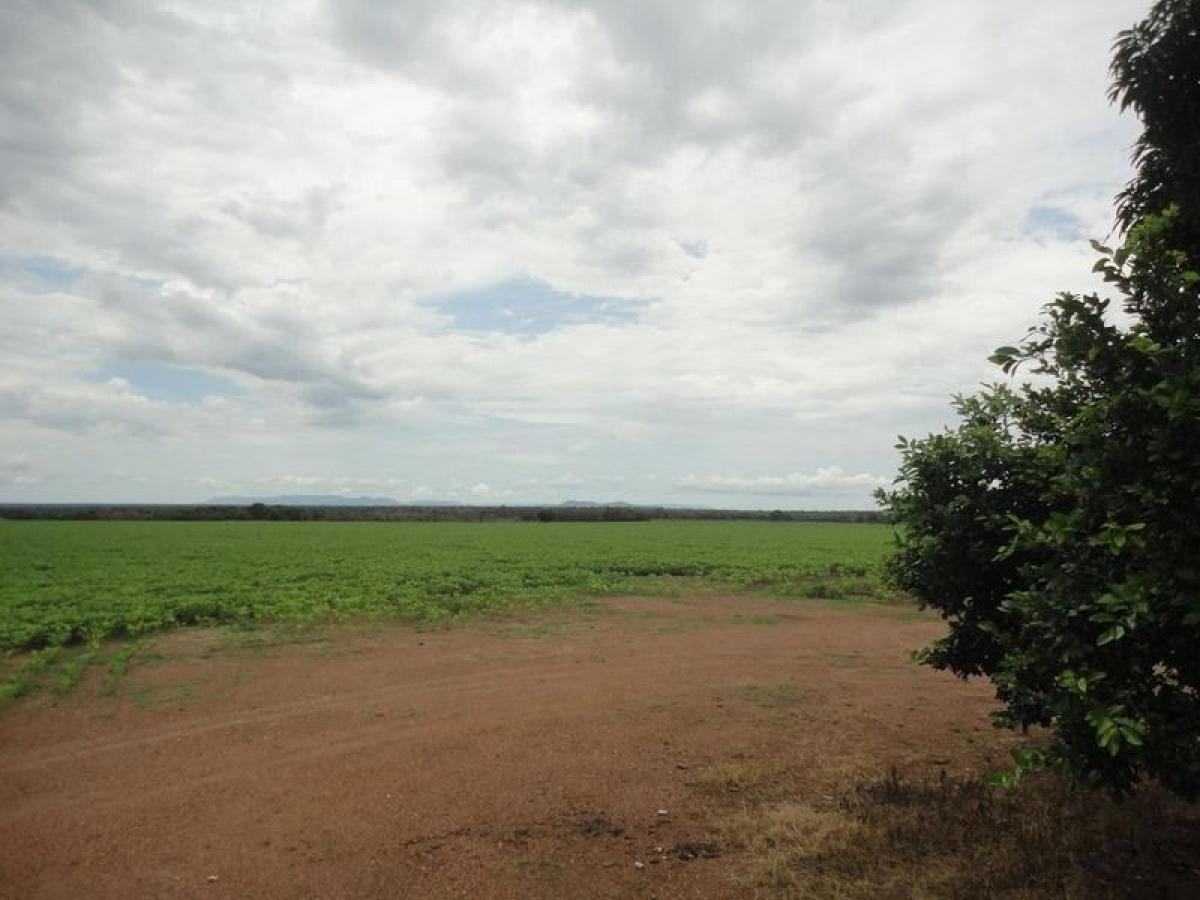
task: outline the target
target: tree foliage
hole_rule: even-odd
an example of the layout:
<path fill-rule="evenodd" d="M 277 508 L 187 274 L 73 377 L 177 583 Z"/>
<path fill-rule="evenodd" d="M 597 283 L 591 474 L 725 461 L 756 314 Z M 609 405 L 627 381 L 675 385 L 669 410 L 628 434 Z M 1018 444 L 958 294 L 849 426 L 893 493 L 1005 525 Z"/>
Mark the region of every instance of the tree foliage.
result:
<path fill-rule="evenodd" d="M 1200 4 L 1194 0 L 1158 0 L 1145 20 L 1117 35 L 1110 71 L 1114 79 L 1108 97 L 1122 109 L 1135 111 L 1144 127 L 1134 152 L 1135 176 L 1118 198 L 1117 219 L 1124 229 L 1131 230 L 1144 216 L 1160 213 L 1173 204 L 1180 210 L 1171 228 L 1170 244 L 1193 255 L 1200 249 Z"/>
<path fill-rule="evenodd" d="M 1115 250 L 1097 244 L 1097 270 L 1115 291 L 1125 314 L 1118 324 L 1101 296 L 1063 293 L 1045 307 L 1043 319 L 1018 346 L 1000 347 L 991 359 L 1009 376 L 1021 370 L 1028 380 L 988 385 L 974 396 L 954 398 L 958 427 L 917 440 L 900 440 L 901 466 L 895 487 L 879 496 L 900 527 L 889 573 L 896 584 L 947 619 L 950 632 L 921 653 L 925 662 L 962 676 L 990 676 L 1003 705 L 997 719 L 1010 727 L 1049 726 L 1049 746 L 1020 755 L 1017 769 L 1058 763 L 1074 776 L 1123 792 L 1144 776 L 1156 779 L 1184 797 L 1200 798 L 1200 253 L 1196 181 L 1200 47 L 1196 37 L 1200 0 L 1161 0 L 1146 21 L 1119 36 L 1115 50 L 1113 99 L 1140 114 L 1146 128 L 1135 154 L 1136 176 L 1117 203 L 1125 241 Z"/>

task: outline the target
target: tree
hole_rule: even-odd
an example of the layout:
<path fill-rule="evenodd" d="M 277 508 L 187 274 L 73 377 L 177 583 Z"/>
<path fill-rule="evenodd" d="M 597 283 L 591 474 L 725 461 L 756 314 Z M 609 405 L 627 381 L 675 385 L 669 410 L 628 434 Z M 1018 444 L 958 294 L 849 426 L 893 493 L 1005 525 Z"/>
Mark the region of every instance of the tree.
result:
<path fill-rule="evenodd" d="M 1015 778 L 1027 768 L 1056 763 L 1073 776 L 1123 793 L 1142 777 L 1154 778 L 1185 798 L 1200 798 L 1200 239 L 1196 167 L 1200 152 L 1200 0 L 1159 0 L 1145 21 L 1117 37 L 1111 98 L 1141 116 L 1145 129 L 1135 153 L 1136 176 L 1118 199 L 1117 218 L 1125 240 L 1115 251 L 1097 244 L 1097 270 L 1119 295 L 1127 324 L 1112 323 L 1107 298 L 1063 293 L 1045 307 L 1043 319 L 1019 346 L 1002 347 L 991 357 L 1008 375 L 1024 369 L 1034 377 L 1024 383 L 987 385 L 978 394 L 953 400 L 961 422 L 943 433 L 900 443 L 901 469 L 894 488 L 878 496 L 899 527 L 889 573 L 894 583 L 946 618 L 950 632 L 920 653 L 925 663 L 963 676 L 989 676 L 1003 705 L 997 718 L 1008 727 L 1048 726 L 1049 746 L 1019 755 Z"/>

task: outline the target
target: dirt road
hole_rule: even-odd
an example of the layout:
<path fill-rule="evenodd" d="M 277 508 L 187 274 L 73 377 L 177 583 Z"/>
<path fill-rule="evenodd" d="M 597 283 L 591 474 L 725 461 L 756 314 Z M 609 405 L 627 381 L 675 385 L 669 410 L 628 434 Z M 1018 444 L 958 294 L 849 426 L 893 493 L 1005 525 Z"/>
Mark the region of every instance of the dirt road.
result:
<path fill-rule="evenodd" d="M 712 773 L 732 760 L 786 768 L 802 792 L 832 791 L 858 776 L 878 776 L 894 765 L 910 773 L 977 770 L 1002 753 L 1002 741 L 987 724 L 988 690 L 913 665 L 906 654 L 940 631 L 938 623 L 891 608 L 856 610 L 703 594 L 673 599 L 617 598 L 587 607 L 423 632 L 401 627 L 325 629 L 300 641 L 192 630 L 156 639 L 157 659 L 136 665 L 113 692 L 89 682 L 64 698 L 34 697 L 0 713 L 0 896 L 7 898 L 570 898 L 635 897 L 725 898 L 752 895 L 739 876 L 738 852 L 713 840 L 712 817 L 732 799 L 711 789 Z"/>

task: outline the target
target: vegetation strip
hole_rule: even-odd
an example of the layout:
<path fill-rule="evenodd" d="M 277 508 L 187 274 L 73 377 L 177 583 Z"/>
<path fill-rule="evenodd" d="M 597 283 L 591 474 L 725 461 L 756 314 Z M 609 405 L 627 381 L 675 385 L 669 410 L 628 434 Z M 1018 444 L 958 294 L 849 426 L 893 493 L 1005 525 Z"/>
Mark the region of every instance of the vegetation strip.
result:
<path fill-rule="evenodd" d="M 348 523 L 0 522 L 0 551 L 5 571 L 0 586 L 0 649 L 10 652 L 139 635 L 187 624 L 253 625 L 265 622 L 307 623 L 379 615 L 432 623 L 474 613 L 559 602 L 583 595 L 657 592 L 697 583 L 846 600 L 883 599 L 876 576 L 891 533 L 883 525 L 747 522 L 669 522 L 589 524 L 475 523 Z"/>

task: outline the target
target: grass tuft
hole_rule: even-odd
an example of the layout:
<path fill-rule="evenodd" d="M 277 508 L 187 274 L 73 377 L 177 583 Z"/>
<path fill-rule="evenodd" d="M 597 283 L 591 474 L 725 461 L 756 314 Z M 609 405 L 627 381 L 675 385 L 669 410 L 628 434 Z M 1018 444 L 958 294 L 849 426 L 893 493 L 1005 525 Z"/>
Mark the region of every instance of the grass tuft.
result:
<path fill-rule="evenodd" d="M 753 759 L 731 759 L 716 763 L 697 772 L 691 784 L 701 790 L 714 794 L 731 793 L 743 793 L 770 783 L 780 775 L 779 767 L 770 763 Z"/>

